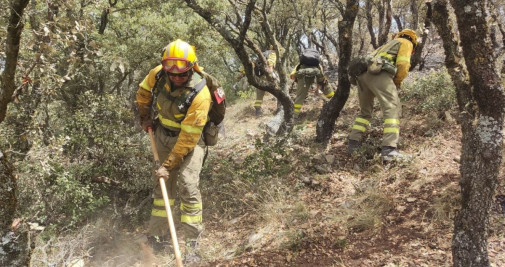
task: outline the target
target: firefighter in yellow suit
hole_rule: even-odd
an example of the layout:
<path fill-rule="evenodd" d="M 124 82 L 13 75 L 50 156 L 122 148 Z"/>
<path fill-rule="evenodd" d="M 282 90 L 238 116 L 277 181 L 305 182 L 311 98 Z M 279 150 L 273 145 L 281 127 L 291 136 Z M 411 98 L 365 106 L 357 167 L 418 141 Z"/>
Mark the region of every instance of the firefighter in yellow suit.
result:
<path fill-rule="evenodd" d="M 274 72 L 274 68 L 276 64 L 277 60 L 277 56 L 274 50 L 267 50 L 263 53 L 267 61 L 267 68 L 268 72 L 273 74 L 274 78 L 278 79 L 277 73 Z M 263 100 L 265 93 L 265 91 L 256 88 L 256 98 L 254 103 L 255 113 L 256 117 L 260 117 L 263 115 L 262 108 Z M 260 74 L 260 76 L 264 76 L 264 74 Z"/>
<path fill-rule="evenodd" d="M 400 88 L 402 81 L 407 77 L 410 66 L 410 58 L 417 44 L 417 35 L 412 29 L 404 29 L 394 36 L 395 38 L 377 49 L 370 56 L 372 62 L 377 62 L 377 64 L 370 64 L 367 71 L 357 77 L 358 94 L 360 107 L 360 113 L 356 118 L 351 131 L 348 137 L 348 148 L 347 152 L 351 154 L 359 148 L 361 144 L 363 134 L 369 126 L 372 117 L 374 98 L 378 99 L 383 115 L 384 122 L 383 127 L 383 136 L 381 156 L 384 160 L 388 161 L 404 156 L 396 150 L 399 138 L 399 118 L 401 106 L 397 88 Z"/>
<path fill-rule="evenodd" d="M 148 127 L 153 127 L 150 109 L 151 104 L 157 109 L 159 123 L 156 123 L 155 132 L 155 143 L 162 165 L 156 172 L 155 186 L 153 192 L 153 206 L 149 226 L 149 240 L 154 249 L 160 249 L 164 243 L 169 243 L 170 239 L 168 231 L 167 216 L 158 179 L 163 177 L 166 181 L 167 190 L 171 208 L 173 208 L 178 188 L 181 201 L 180 210 L 181 215 L 182 235 L 187 242 L 187 247 L 191 247 L 193 251 L 197 251 L 197 240 L 203 228 L 202 221 L 202 200 L 199 188 L 199 177 L 204 157 L 204 142 L 201 137 L 203 129 L 208 119 L 208 114 L 212 99 L 206 84 L 186 110 L 182 104 L 186 99 L 186 95 L 198 84 L 205 81 L 202 77 L 202 73 L 197 63 L 197 59 L 194 48 L 184 41 L 176 40 L 167 45 L 164 49 L 162 56 L 162 64 L 152 69 L 140 84 L 136 96 L 142 128 L 147 131 Z M 151 103 L 153 93 L 157 95 L 155 103 Z M 199 260 L 199 255 L 194 253 L 193 257 Z"/>

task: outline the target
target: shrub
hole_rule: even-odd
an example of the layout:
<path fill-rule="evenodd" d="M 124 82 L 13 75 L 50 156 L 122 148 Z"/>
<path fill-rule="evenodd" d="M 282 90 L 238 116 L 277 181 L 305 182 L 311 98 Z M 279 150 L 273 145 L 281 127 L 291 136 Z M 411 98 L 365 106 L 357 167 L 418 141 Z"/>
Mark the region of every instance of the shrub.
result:
<path fill-rule="evenodd" d="M 51 102 L 46 113 L 33 119 L 36 126 L 42 119 L 48 124 L 50 131 L 42 133 L 31 132 L 30 138 L 33 145 L 24 161 L 16 163 L 19 185 L 20 211 L 27 220 L 36 221 L 44 225 L 56 225 L 60 227 L 71 227 L 89 218 L 103 207 L 107 210 L 110 199 L 114 199 L 116 207 L 126 207 L 115 214 L 119 216 L 141 216 L 145 214 L 134 211 L 126 202 L 139 203 L 141 199 L 146 198 L 152 186 L 151 172 L 152 168 L 151 160 L 152 156 L 147 135 L 134 125 L 135 116 L 131 109 L 120 100 L 120 96 L 109 94 L 99 95 L 91 91 L 87 91 L 75 97 L 75 106 L 68 107 L 65 102 Z M 9 131 L 3 131 L 2 135 L 11 138 Z M 139 221 L 139 218 L 129 218 L 131 222 Z"/>
<path fill-rule="evenodd" d="M 438 113 L 452 109 L 456 106 L 456 97 L 455 88 L 450 77 L 450 76 L 445 68 L 440 71 L 431 71 L 428 75 L 420 76 L 413 76 L 408 79 L 412 82 L 405 82 L 404 84 L 403 97 L 405 102 L 409 102 L 409 110 L 415 113 L 423 113 L 434 112 Z"/>

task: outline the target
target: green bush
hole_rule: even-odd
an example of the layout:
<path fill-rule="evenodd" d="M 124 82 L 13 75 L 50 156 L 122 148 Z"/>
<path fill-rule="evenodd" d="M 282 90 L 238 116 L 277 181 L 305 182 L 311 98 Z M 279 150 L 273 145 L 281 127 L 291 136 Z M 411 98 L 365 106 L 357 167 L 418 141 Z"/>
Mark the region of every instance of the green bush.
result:
<path fill-rule="evenodd" d="M 411 82 L 404 82 L 403 98 L 405 102 L 409 103 L 409 111 L 416 113 L 425 113 L 434 112 L 438 113 L 452 109 L 456 106 L 456 97 L 455 88 L 450 77 L 450 76 L 445 68 L 440 71 L 431 71 L 428 75 L 420 76 L 414 76 L 410 77 Z"/>
<path fill-rule="evenodd" d="M 50 131 L 44 132 L 32 132 L 28 135 L 32 146 L 26 157 L 16 164 L 19 185 L 20 213 L 30 221 L 35 221 L 45 225 L 56 225 L 60 227 L 72 227 L 89 218 L 97 212 L 103 212 L 112 208 L 108 203 L 114 198 L 114 205 L 126 208 L 114 214 L 118 216 L 144 216 L 128 207 L 127 202 L 139 203 L 148 196 L 152 185 L 151 173 L 152 169 L 152 156 L 147 135 L 137 126 L 134 113 L 118 95 L 110 94 L 99 95 L 91 91 L 87 91 L 76 96 L 74 107 L 67 107 L 65 102 L 55 101 L 48 105 L 48 112 L 34 118 L 33 124 L 38 125 L 42 120 L 48 123 Z M 2 131 L 1 135 L 10 141 L 15 137 L 11 131 Z M 140 221 L 140 218 L 130 218 L 130 221 Z M 11 151 L 17 151 L 14 146 Z"/>

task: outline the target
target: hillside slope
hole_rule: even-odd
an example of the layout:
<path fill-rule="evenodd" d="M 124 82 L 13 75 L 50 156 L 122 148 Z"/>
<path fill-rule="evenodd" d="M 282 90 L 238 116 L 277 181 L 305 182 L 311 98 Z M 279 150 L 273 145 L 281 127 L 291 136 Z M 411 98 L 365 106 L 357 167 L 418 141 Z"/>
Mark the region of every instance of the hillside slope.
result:
<path fill-rule="evenodd" d="M 284 177 L 272 178 L 257 183 L 271 182 L 271 188 L 260 191 L 235 190 L 236 201 L 253 205 L 234 217 L 212 205 L 207 216 L 218 220 L 207 219 L 206 230 L 202 243 L 207 262 L 201 266 L 451 266 L 452 221 L 460 199 L 458 182 L 459 176 L 460 131 L 456 122 L 454 109 L 441 113 L 415 114 L 408 111 L 408 106 L 419 104 L 406 101 L 401 125 L 402 132 L 401 150 L 413 156 L 412 160 L 384 165 L 378 157 L 381 130 L 379 109 L 374 127 L 369 134 L 367 144 L 358 156 L 350 157 L 345 154 L 347 133 L 358 111 L 354 88 L 351 96 L 337 123 L 336 130 L 328 147 L 324 148 L 313 142 L 315 135 L 315 122 L 323 100 L 311 95 L 303 109 L 302 119 L 298 123 L 290 140 L 284 144 L 287 154 L 281 156 L 289 161 L 289 170 Z M 215 158 L 232 158 L 238 169 L 243 167 L 237 155 L 245 158 L 248 153 L 252 155 L 265 147 L 253 146 L 255 138 L 263 139 L 264 125 L 271 117 L 275 104 L 271 98 L 266 117 L 255 119 L 249 103 L 240 103 L 230 107 L 226 123 L 227 135 L 214 150 Z M 505 266 L 505 221 L 504 212 L 498 201 L 491 220 L 491 234 L 489 240 L 490 259 L 494 266 Z M 260 201 L 261 193 L 275 195 Z M 224 169 L 218 165 L 212 169 L 218 173 Z M 504 194 L 503 183 L 497 194 Z M 219 179 L 210 179 L 215 183 L 219 183 Z M 230 180 L 223 179 L 222 183 L 227 184 Z M 220 198 L 209 197 L 214 202 Z M 276 140 L 269 140 L 270 144 L 274 144 Z"/>
<path fill-rule="evenodd" d="M 266 137 L 265 125 L 273 116 L 276 104 L 271 94 L 265 97 L 265 117 L 254 118 L 253 96 L 229 106 L 225 121 L 226 133 L 215 147 L 210 148 L 208 157 L 201 175 L 201 186 L 204 203 L 204 230 L 200 243 L 203 261 L 189 266 L 451 266 L 451 244 L 453 219 L 457 209 L 460 196 L 458 183 L 459 175 L 460 132 L 455 104 L 444 100 L 450 98 L 438 82 L 447 78 L 438 72 L 411 75 L 407 83 L 413 85 L 400 92 L 404 106 L 401 121 L 401 151 L 413 156 L 411 160 L 385 164 L 379 158 L 381 135 L 381 119 L 378 107 L 364 146 L 357 155 L 351 157 L 346 154 L 346 138 L 358 109 L 356 90 L 351 88 L 351 95 L 336 124 L 336 128 L 328 146 L 324 147 L 314 142 L 316 120 L 324 100 L 311 91 L 292 134 L 285 138 Z M 67 253 L 83 254 L 85 266 L 175 266 L 174 256 L 170 249 L 155 254 L 148 248 L 141 245 L 147 225 L 139 225 L 135 232 L 121 227 L 126 222 L 112 222 L 103 218 L 83 228 L 78 234 L 60 239 L 60 244 L 68 244 Z M 505 206 L 497 200 L 490 222 L 489 257 L 494 266 L 505 266 Z M 146 198 L 145 203 L 133 204 L 137 209 L 148 210 L 150 200 Z M 497 195 L 505 195 L 503 172 Z"/>

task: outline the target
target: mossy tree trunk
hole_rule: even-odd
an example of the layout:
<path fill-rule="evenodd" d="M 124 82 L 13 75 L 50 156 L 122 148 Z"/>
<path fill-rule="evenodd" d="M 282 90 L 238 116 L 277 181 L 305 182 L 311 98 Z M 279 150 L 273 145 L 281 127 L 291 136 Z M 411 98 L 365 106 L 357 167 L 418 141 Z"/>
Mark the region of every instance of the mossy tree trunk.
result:
<path fill-rule="evenodd" d="M 16 193 L 17 187 L 12 167 L 9 163 L 7 157 L 0 148 L 0 238 L 2 242 L 0 249 L 7 254 L 0 254 L 0 266 L 26 266 L 29 259 L 27 251 L 27 232 L 20 232 L 14 233 L 11 228 L 17 205 Z M 7 26 L 7 35 L 5 47 L 5 51 L 6 57 L 4 70 L 1 75 L 0 96 L 0 124 L 5 118 L 7 109 L 7 105 L 11 102 L 13 94 L 15 90 L 15 78 L 21 35 L 23 27 L 22 17 L 29 0 L 10 0 L 10 6 L 11 12 Z"/>
<path fill-rule="evenodd" d="M 498 183 L 499 168 L 502 162 L 503 128 L 505 109 L 505 95 L 501 80 L 494 67 L 495 65 L 487 21 L 486 1 L 451 0 L 457 20 L 463 54 L 458 53 L 458 41 L 452 28 L 446 0 L 435 0 L 434 5 L 434 22 L 440 35 L 443 39 L 446 58 L 446 64 L 457 91 L 457 99 L 460 111 L 460 121 L 462 132 L 462 147 L 460 167 L 461 178 L 460 183 L 462 195 L 461 209 L 455 220 L 452 248 L 454 266 L 491 266 L 488 258 L 487 243 L 490 212 L 496 187 Z M 463 65 L 462 54 L 465 62 Z"/>

